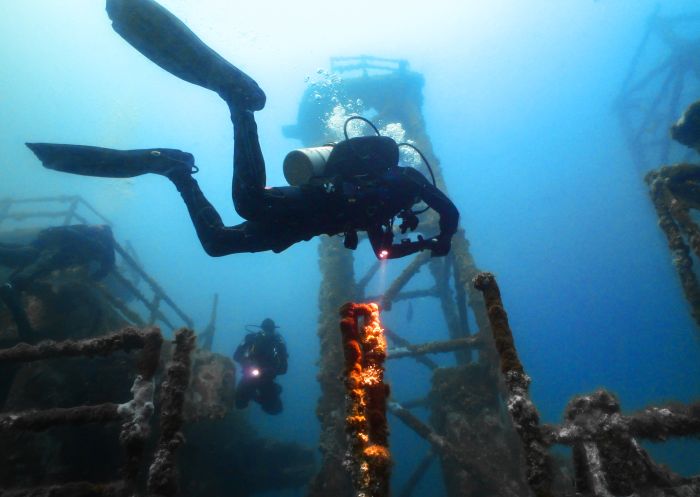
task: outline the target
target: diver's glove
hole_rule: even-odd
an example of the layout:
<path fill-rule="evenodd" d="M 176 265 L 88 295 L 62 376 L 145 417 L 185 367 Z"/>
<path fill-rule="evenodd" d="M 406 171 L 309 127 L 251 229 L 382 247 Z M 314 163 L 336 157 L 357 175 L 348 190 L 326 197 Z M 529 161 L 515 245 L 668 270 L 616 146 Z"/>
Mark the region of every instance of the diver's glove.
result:
<path fill-rule="evenodd" d="M 409 209 L 402 211 L 398 216 L 402 221 L 399 227 L 402 234 L 404 234 L 409 230 L 414 232 L 419 223 L 419 220 L 415 213 Z"/>
<path fill-rule="evenodd" d="M 344 244 L 345 248 L 352 250 L 356 249 L 359 241 L 358 236 L 356 230 L 351 229 L 345 232 L 344 239 Z"/>
<path fill-rule="evenodd" d="M 427 243 L 427 248 L 431 249 L 431 257 L 438 257 L 445 256 L 449 253 L 451 245 L 450 237 L 437 236 L 424 241 Z"/>

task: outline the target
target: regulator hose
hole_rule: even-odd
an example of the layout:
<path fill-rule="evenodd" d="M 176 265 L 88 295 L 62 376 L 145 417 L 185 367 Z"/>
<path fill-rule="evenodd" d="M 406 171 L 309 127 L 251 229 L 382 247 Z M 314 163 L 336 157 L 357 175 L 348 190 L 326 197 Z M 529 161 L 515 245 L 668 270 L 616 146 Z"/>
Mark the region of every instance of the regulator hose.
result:
<path fill-rule="evenodd" d="M 405 146 L 411 148 L 419 155 L 429 171 L 433 186 L 437 188 L 435 176 L 432 167 L 422 151 L 412 144 L 407 142 L 403 142 L 396 145 L 399 147 Z M 369 120 L 359 115 L 348 117 L 346 120 L 343 128 L 345 139 L 349 141 L 348 130 L 348 123 L 354 120 L 360 120 L 366 123 L 373 129 L 377 136 L 381 136 L 379 131 L 375 125 Z M 414 214 L 420 214 L 425 212 L 430 208 L 426 207 L 418 211 L 413 211 Z"/>

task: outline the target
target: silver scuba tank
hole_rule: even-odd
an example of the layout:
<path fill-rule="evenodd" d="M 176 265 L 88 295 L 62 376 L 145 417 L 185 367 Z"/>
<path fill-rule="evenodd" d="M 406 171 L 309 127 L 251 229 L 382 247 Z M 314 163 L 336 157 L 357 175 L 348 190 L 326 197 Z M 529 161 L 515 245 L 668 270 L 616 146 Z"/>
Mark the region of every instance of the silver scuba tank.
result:
<path fill-rule="evenodd" d="M 298 186 L 309 183 L 314 178 L 323 178 L 327 162 L 333 148 L 333 146 L 327 145 L 318 147 L 296 149 L 288 153 L 283 162 L 283 170 L 285 178 L 291 186 Z"/>

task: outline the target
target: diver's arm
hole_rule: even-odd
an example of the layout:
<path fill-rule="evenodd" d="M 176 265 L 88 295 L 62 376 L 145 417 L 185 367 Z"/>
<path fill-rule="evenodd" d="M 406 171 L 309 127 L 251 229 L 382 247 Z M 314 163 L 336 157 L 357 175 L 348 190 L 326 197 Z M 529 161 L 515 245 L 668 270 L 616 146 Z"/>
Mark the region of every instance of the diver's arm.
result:
<path fill-rule="evenodd" d="M 251 346 L 254 340 L 253 334 L 247 334 L 243 340 L 238 346 L 234 353 L 233 358 L 236 361 L 240 363 L 244 361 Z"/>
<path fill-rule="evenodd" d="M 433 256 L 444 256 L 450 251 L 451 239 L 457 229 L 459 217 L 459 213 L 456 207 L 444 193 L 434 186 L 421 174 L 413 168 L 403 168 L 403 177 L 419 188 L 418 197 L 439 214 L 439 225 L 440 233 L 435 237 L 425 241 L 431 250 Z"/>
<path fill-rule="evenodd" d="M 242 362 L 244 355 L 244 345 L 240 344 L 236 349 L 234 353 L 233 358 L 236 362 Z"/>
<path fill-rule="evenodd" d="M 367 233 L 374 252 L 378 259 L 391 259 L 404 257 L 431 247 L 432 243 L 431 240 L 420 239 L 413 241 L 406 239 L 397 244 L 392 243 L 394 238 L 392 232 L 384 229 L 380 224 L 367 229 Z"/>
<path fill-rule="evenodd" d="M 286 345 L 281 337 L 276 337 L 276 342 L 274 346 L 274 351 L 277 364 L 276 365 L 276 375 L 282 375 L 286 373 L 288 368 L 288 361 L 287 363 L 288 355 Z"/>

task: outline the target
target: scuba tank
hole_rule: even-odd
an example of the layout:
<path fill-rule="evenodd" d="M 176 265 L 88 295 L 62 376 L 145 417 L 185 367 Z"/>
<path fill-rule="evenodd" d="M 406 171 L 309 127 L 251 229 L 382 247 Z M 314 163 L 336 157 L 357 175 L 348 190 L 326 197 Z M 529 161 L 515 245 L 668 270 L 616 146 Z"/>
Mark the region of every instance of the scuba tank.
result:
<path fill-rule="evenodd" d="M 344 127 L 345 140 L 338 143 L 316 147 L 296 149 L 288 153 L 283 162 L 284 177 L 291 186 L 300 186 L 308 184 L 322 185 L 333 182 L 337 177 L 354 182 L 371 181 L 380 177 L 399 163 L 399 147 L 406 146 L 415 150 L 424 161 L 430 173 L 434 187 L 436 183 L 432 169 L 422 152 L 410 143 L 396 143 L 391 137 L 381 136 L 374 124 L 360 116 L 352 116 L 346 120 Z M 349 138 L 347 127 L 352 120 L 361 120 L 370 125 L 377 135 Z"/>
<path fill-rule="evenodd" d="M 288 153 L 283 162 L 283 167 L 284 177 L 291 186 L 299 186 L 311 183 L 314 178 L 323 178 L 325 174 L 326 165 L 333 149 L 332 144 L 318 147 L 297 149 Z"/>
<path fill-rule="evenodd" d="M 297 149 L 288 153 L 283 162 L 284 177 L 291 186 L 299 186 L 307 184 L 322 184 L 327 183 L 338 177 L 353 181 L 378 178 L 392 167 L 397 166 L 399 157 L 398 146 L 393 139 L 383 136 L 362 136 L 348 139 L 336 144 L 318 147 Z"/>
<path fill-rule="evenodd" d="M 370 176 L 379 176 L 391 167 L 398 164 L 398 147 L 395 141 L 387 137 L 382 137 L 376 127 L 368 120 L 360 116 L 351 116 L 345 121 L 344 130 L 345 140 L 339 143 L 332 143 L 317 147 L 296 149 L 288 153 L 283 162 L 283 170 L 285 178 L 291 186 L 314 185 L 321 185 L 329 183 L 339 176 L 348 179 L 358 180 Z M 375 131 L 377 136 L 349 138 L 348 133 L 348 123 L 356 119 L 364 121 Z"/>

